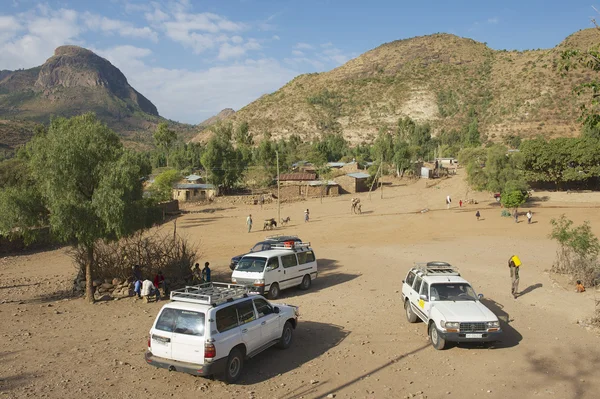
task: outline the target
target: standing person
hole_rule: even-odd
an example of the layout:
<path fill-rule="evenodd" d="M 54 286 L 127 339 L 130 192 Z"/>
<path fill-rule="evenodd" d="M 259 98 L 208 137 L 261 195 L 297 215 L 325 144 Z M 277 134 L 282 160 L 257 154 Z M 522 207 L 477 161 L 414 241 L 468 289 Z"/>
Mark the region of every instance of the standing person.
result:
<path fill-rule="evenodd" d="M 528 224 L 531 224 L 532 218 L 532 214 L 531 210 L 529 210 L 526 215 L 528 220 Z"/>
<path fill-rule="evenodd" d="M 514 255 L 509 258 L 508 265 L 510 270 L 510 274 L 512 281 L 511 290 L 512 296 L 516 299 L 518 294 L 519 274 L 521 263 L 520 258 L 516 255 Z"/>
<path fill-rule="evenodd" d="M 248 229 L 248 233 L 250 233 L 251 232 L 252 224 L 253 223 L 251 214 L 250 213 L 246 220 L 246 222 Z"/>
<path fill-rule="evenodd" d="M 517 209 L 515 209 L 513 216 L 514 216 L 515 222 L 516 223 L 518 223 L 518 218 L 519 214 Z"/>
<path fill-rule="evenodd" d="M 259 201 L 260 205 L 262 211 L 263 208 L 264 200 L 264 195 L 261 194 L 260 199 L 259 197 Z"/>
<path fill-rule="evenodd" d="M 202 279 L 202 271 L 200 270 L 199 263 L 196 263 L 192 271 L 192 274 L 193 278 L 192 283 L 195 283 L 200 284 L 203 282 Z"/>
<path fill-rule="evenodd" d="M 451 202 L 451 198 L 450 195 L 447 195 L 446 199 L 447 209 L 450 209 Z"/>
<path fill-rule="evenodd" d="M 459 201 L 459 207 L 462 207 L 463 202 L 462 199 Z"/>
<path fill-rule="evenodd" d="M 211 281 L 211 270 L 209 267 L 209 262 L 205 262 L 205 265 L 203 270 L 202 271 L 202 277 L 205 283 Z"/>
<path fill-rule="evenodd" d="M 309 222 L 309 210 L 308 207 L 304 213 L 305 214 L 304 217 L 305 223 L 308 222 Z"/>
<path fill-rule="evenodd" d="M 137 297 L 141 299 L 141 295 L 142 279 L 140 267 L 139 265 L 134 265 L 132 268 L 132 280 L 134 284 L 134 292 L 137 296 Z"/>
<path fill-rule="evenodd" d="M 477 219 L 478 222 L 480 219 L 480 215 L 481 217 L 479 210 L 477 210 L 476 215 L 475 215 Z"/>

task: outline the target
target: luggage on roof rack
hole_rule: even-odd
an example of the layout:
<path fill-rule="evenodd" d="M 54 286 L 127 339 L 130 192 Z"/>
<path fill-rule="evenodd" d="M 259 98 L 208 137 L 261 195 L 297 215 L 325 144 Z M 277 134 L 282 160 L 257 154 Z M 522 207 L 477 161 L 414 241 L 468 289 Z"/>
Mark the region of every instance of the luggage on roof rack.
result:
<path fill-rule="evenodd" d="M 213 306 L 240 298 L 246 297 L 249 292 L 249 287 L 242 285 L 227 283 L 210 282 L 192 286 L 187 286 L 184 288 L 171 291 L 170 295 L 170 299 L 175 301 L 206 304 Z"/>
<path fill-rule="evenodd" d="M 275 243 L 271 245 L 271 250 L 276 249 L 285 249 L 297 251 L 298 250 L 306 250 L 310 249 L 310 243 L 298 242 L 292 241 L 294 240 L 290 240 L 288 241 L 277 243 Z"/>
<path fill-rule="evenodd" d="M 290 238 L 288 239 L 298 238 L 298 236 L 296 235 L 290 235 L 280 234 L 276 234 L 274 235 L 270 235 L 265 237 L 265 239 L 270 240 L 268 239 L 273 239 L 283 237 Z"/>
<path fill-rule="evenodd" d="M 432 276 L 460 276 L 460 272 L 457 268 L 446 262 L 434 261 L 429 262 L 421 262 L 415 263 L 415 268 L 420 271 L 423 275 Z"/>

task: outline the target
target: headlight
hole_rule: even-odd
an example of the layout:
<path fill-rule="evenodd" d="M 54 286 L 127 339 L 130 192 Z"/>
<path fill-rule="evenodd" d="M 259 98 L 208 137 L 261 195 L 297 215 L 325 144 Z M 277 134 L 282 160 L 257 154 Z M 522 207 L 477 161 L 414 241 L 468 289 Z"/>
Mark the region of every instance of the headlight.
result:
<path fill-rule="evenodd" d="M 451 329 L 457 329 L 460 327 L 460 323 L 458 322 L 447 322 L 441 321 L 441 323 L 440 323 L 442 328 Z"/>
<path fill-rule="evenodd" d="M 255 280 L 253 285 L 256 286 L 264 286 L 264 279 L 259 279 Z"/>
<path fill-rule="evenodd" d="M 237 282 L 236 278 L 232 277 L 231 280 L 233 284 L 236 284 Z"/>
<path fill-rule="evenodd" d="M 486 322 L 486 327 L 489 328 L 499 328 L 500 326 L 499 321 L 492 321 L 490 322 Z"/>

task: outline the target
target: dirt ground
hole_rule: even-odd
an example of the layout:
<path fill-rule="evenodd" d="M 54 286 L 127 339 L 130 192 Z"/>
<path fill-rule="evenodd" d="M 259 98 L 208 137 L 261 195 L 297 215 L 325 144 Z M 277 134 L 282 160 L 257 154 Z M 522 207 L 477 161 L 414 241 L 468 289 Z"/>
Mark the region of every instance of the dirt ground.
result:
<path fill-rule="evenodd" d="M 291 223 L 275 233 L 296 234 L 312 244 L 319 261 L 320 275 L 309 291 L 287 290 L 279 302 L 300 305 L 301 318 L 292 347 L 284 352 L 273 348 L 248 361 L 243 379 L 237 386 L 152 367 L 144 362 L 148 331 L 161 305 L 128 299 L 87 305 L 82 299 L 54 299 L 68 287 L 75 271 L 65 249 L 61 249 L 0 259 L 0 397 L 70 398 L 82 395 L 92 398 L 192 397 L 202 395 L 215 398 L 356 398 L 453 397 L 520 398 L 597 398 L 600 387 L 600 340 L 597 332 L 577 323 L 593 315 L 596 291 L 577 294 L 564 278 L 556 282 L 547 271 L 554 260 L 556 245 L 547 238 L 551 219 L 564 213 L 577 223 L 590 219 L 595 232 L 600 236 L 600 194 L 572 194 L 534 193 L 533 201 L 521 211 L 533 210 L 535 223 L 528 225 L 524 215 L 518 223 L 500 216 L 500 208 L 488 194 L 469 192 L 460 174 L 427 189 L 424 181 L 384 188 L 382 200 L 379 192 L 361 194 L 363 215 L 350 215 L 350 195 L 284 205 L 280 217 L 291 216 Z M 401 282 L 414 261 L 445 260 L 456 265 L 502 321 L 504 340 L 495 346 L 461 345 L 439 352 L 430 347 L 424 323 L 408 324 L 401 303 Z M 264 218 L 277 217 L 276 205 L 235 207 L 215 204 L 178 218 L 176 231 L 201 247 L 199 262 L 210 261 L 215 274 L 227 276 L 230 256 L 241 254 L 266 235 L 259 226 Z M 512 299 L 507 258 L 517 253 L 522 260 L 520 298 Z M 257 232 L 246 233 L 245 218 L 252 212 Z M 458 207 L 458 200 L 475 197 L 480 204 Z M 310 208 L 311 222 L 303 223 L 303 210 Z M 449 193 L 453 199 L 452 208 L 447 211 L 444 200 Z M 474 218 L 478 208 L 483 220 Z M 162 228 L 173 229 L 172 222 Z"/>

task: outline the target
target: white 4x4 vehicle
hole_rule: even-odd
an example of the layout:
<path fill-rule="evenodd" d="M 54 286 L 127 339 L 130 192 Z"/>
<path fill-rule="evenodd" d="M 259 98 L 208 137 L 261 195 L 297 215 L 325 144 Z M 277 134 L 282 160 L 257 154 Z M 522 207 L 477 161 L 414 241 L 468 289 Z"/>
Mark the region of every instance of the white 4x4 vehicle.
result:
<path fill-rule="evenodd" d="M 162 307 L 150 331 L 145 359 L 148 364 L 173 371 L 180 371 L 201 376 L 224 375 L 227 382 L 232 383 L 237 381 L 241 375 L 245 359 L 252 357 L 274 345 L 284 349 L 288 348 L 291 344 L 299 313 L 297 307 L 286 305 L 273 305 L 260 295 L 248 294 L 248 288 L 240 285 L 221 283 L 206 283 L 196 286 L 191 286 L 171 292 L 171 302 Z"/>
<path fill-rule="evenodd" d="M 444 348 L 447 341 L 454 342 L 486 342 L 498 340 L 501 334 L 500 324 L 496 315 L 480 302 L 483 295 L 477 295 L 471 286 L 454 267 L 444 262 L 430 262 L 416 265 L 408 273 L 407 278 L 403 280 L 402 293 L 406 315 L 409 322 L 413 323 L 420 319 L 427 324 L 429 337 L 434 348 L 440 350 Z"/>

